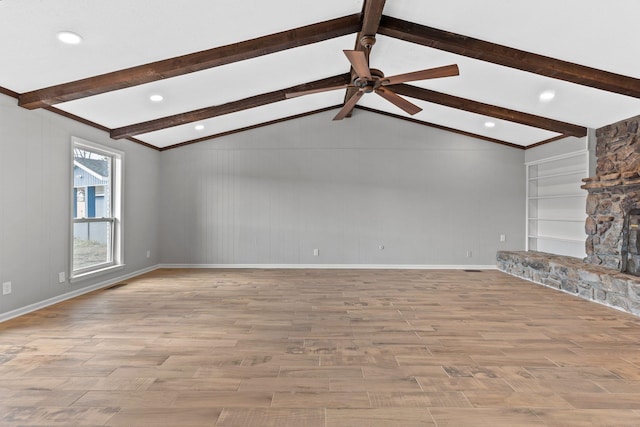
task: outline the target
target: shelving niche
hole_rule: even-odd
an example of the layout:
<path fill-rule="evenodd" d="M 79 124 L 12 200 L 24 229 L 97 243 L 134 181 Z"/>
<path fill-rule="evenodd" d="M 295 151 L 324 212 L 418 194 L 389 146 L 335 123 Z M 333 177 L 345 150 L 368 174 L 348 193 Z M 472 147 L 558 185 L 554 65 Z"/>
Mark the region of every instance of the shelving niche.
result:
<path fill-rule="evenodd" d="M 589 156 L 587 150 L 541 160 L 526 164 L 527 178 L 527 207 L 526 211 L 527 219 L 527 250 L 533 250 L 581 258 L 585 257 L 585 237 L 584 224 L 586 217 L 585 208 L 587 192 L 581 189 L 582 179 L 588 176 L 588 168 Z"/>

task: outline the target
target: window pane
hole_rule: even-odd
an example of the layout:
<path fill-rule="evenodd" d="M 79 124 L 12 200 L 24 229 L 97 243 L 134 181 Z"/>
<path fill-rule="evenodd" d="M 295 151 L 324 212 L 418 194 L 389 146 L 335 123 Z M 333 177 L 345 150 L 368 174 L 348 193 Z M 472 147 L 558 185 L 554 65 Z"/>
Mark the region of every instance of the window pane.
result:
<path fill-rule="evenodd" d="M 109 221 L 100 221 L 98 222 L 79 222 L 74 223 L 73 260 L 73 269 L 74 271 L 112 262 L 111 242 L 112 238 L 112 223 Z"/>
<path fill-rule="evenodd" d="M 111 157 L 85 149 L 76 147 L 74 149 L 74 206 L 73 213 L 75 218 L 99 218 L 111 216 L 111 193 L 110 189 L 111 171 Z"/>

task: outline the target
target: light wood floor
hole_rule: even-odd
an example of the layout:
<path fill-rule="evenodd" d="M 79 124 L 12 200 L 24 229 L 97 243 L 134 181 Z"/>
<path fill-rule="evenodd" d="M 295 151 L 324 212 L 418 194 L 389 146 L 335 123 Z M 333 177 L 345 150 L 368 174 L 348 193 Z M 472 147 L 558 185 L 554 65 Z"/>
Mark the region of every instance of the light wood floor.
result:
<path fill-rule="evenodd" d="M 504 426 L 640 426 L 640 319 L 494 271 L 472 272 L 450 271 L 256 270 L 161 270 L 130 281 L 126 286 L 100 291 L 0 324 L 0 426 L 202 426 L 237 427 Z"/>

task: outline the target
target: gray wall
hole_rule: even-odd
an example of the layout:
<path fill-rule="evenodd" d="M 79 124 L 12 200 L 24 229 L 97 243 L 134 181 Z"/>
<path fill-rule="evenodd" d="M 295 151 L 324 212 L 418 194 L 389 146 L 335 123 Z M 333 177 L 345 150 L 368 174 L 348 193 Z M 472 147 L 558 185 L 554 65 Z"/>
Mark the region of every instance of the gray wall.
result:
<path fill-rule="evenodd" d="M 524 152 L 362 111 L 342 122 L 331 122 L 332 111 L 161 153 L 133 143 L 111 141 L 106 133 L 42 110 L 30 111 L 17 107 L 15 99 L 0 95 L 0 282 L 12 281 L 13 294 L 0 297 L 0 315 L 161 264 L 352 264 L 407 265 L 495 265 L 495 251 L 524 249 Z M 58 283 L 58 272 L 69 274 L 70 156 L 72 135 L 125 151 L 125 270 L 77 283 Z M 499 243 L 500 233 L 507 234 L 507 242 Z M 313 257 L 313 248 L 320 248 L 320 256 Z"/>
<path fill-rule="evenodd" d="M 333 111 L 163 152 L 161 159 L 160 250 L 162 262 L 170 264 L 373 264 L 396 265 L 495 265 L 496 251 L 500 249 L 524 250 L 525 176 L 523 151 L 363 111 L 356 111 L 352 119 L 332 123 Z M 499 243 L 499 234 L 506 234 L 507 242 Z M 320 256 L 312 256 L 315 248 L 320 250 Z"/>
<path fill-rule="evenodd" d="M 15 99 L 0 95 L 0 282 L 12 281 L 13 293 L 0 297 L 0 314 L 36 303 L 104 281 L 141 270 L 159 263 L 158 250 L 158 221 L 159 175 L 160 153 L 134 143 L 113 141 L 103 132 L 43 110 L 29 111 L 18 107 Z M 124 224 L 126 234 L 124 252 L 126 268 L 122 271 L 77 283 L 58 283 L 58 272 L 69 274 L 71 155 L 71 136 L 103 144 L 125 152 L 125 201 Z M 146 258 L 146 249 L 151 249 L 151 259 Z"/>

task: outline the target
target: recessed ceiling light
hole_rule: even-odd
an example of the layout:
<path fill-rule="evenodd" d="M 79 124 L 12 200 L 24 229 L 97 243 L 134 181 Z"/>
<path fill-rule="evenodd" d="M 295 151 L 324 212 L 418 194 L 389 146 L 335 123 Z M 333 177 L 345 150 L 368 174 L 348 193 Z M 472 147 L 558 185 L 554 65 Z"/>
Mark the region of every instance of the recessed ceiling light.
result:
<path fill-rule="evenodd" d="M 201 124 L 196 125 L 195 128 L 194 126 L 195 130 L 201 131 L 199 130 L 204 130 L 205 126 Z"/>
<path fill-rule="evenodd" d="M 546 90 L 542 92 L 541 92 L 539 96 L 539 100 L 543 102 L 547 102 L 552 100 L 555 96 L 555 91 L 551 90 Z"/>
<path fill-rule="evenodd" d="M 485 127 L 488 128 L 494 128 L 496 126 L 495 122 L 490 121 L 486 121 L 484 124 Z"/>
<path fill-rule="evenodd" d="M 151 95 L 149 99 L 154 102 L 159 102 L 163 100 L 164 99 L 162 95 L 156 94 L 152 95 Z"/>
<path fill-rule="evenodd" d="M 75 33 L 68 31 L 62 31 L 57 34 L 57 36 L 58 40 L 66 44 L 78 44 L 82 42 L 82 37 L 79 35 Z"/>

